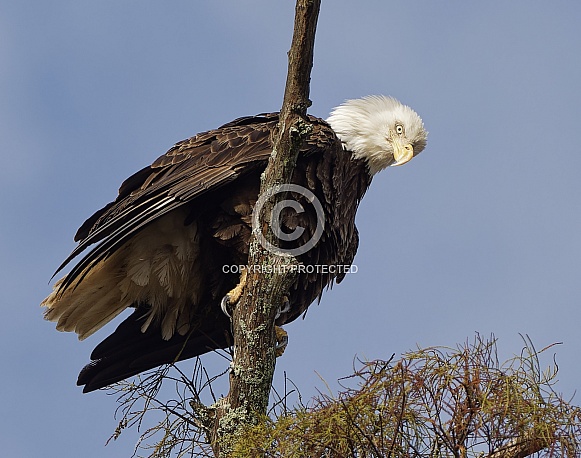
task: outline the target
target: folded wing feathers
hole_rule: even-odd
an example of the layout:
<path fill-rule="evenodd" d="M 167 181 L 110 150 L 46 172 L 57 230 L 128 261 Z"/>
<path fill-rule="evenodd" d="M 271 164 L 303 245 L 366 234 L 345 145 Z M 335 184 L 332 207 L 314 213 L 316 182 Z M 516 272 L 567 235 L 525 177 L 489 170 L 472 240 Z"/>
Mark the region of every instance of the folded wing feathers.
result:
<path fill-rule="evenodd" d="M 144 331 L 154 320 L 160 323 L 164 338 L 169 339 L 176 330 L 181 334 L 187 333 L 205 283 L 204 270 L 198 261 L 199 243 L 195 224 L 185 227 L 183 204 L 202 195 L 206 190 L 222 186 L 266 162 L 271 150 L 270 134 L 278 119 L 278 114 L 264 114 L 256 117 L 240 118 L 216 130 L 203 133 L 177 144 L 152 164 L 133 175 L 122 184 L 118 198 L 88 219 L 76 235 L 79 245 L 59 268 L 57 273 L 75 257 L 91 245 L 96 244 L 65 277 L 56 283 L 53 291 L 41 305 L 47 307 L 45 318 L 57 322 L 57 329 L 77 332 L 82 340 L 86 338 L 130 306 L 149 306 Z M 324 144 L 336 140 L 332 131 L 323 130 L 311 137 L 303 153 L 307 155 Z M 234 240 L 239 228 L 225 226 L 219 237 Z M 308 180 L 310 184 L 317 178 L 312 170 Z"/>

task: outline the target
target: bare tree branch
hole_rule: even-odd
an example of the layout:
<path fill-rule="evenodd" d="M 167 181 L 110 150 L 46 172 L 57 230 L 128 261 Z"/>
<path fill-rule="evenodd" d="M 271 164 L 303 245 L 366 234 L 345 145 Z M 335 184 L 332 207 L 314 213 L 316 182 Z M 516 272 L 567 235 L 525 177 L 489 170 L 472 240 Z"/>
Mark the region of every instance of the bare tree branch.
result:
<path fill-rule="evenodd" d="M 275 365 L 275 344 L 274 321 L 277 308 L 282 304 L 296 273 L 290 267 L 297 262 L 293 257 L 277 255 L 262 248 L 254 234 L 250 244 L 248 266 L 266 266 L 270 269 L 249 270 L 243 295 L 233 314 L 234 354 L 230 377 L 230 392 L 224 401 L 216 408 L 212 441 L 215 456 L 226 456 L 237 434 L 243 426 L 255 422 L 258 417 L 266 414 Z M 306 112 L 311 103 L 309 99 L 310 74 L 313 63 L 314 40 L 321 0 L 297 0 L 293 38 L 290 51 L 286 86 L 277 135 L 274 141 L 273 151 L 261 183 L 261 196 L 280 184 L 289 183 L 300 147 L 311 131 L 306 120 Z M 268 218 L 277 199 L 268 199 L 259 226 L 268 239 Z"/>
<path fill-rule="evenodd" d="M 529 434 L 520 438 L 511 440 L 509 444 L 503 446 L 488 455 L 488 458 L 525 458 L 534 454 L 550 446 L 555 440 L 553 437 L 536 436 Z"/>

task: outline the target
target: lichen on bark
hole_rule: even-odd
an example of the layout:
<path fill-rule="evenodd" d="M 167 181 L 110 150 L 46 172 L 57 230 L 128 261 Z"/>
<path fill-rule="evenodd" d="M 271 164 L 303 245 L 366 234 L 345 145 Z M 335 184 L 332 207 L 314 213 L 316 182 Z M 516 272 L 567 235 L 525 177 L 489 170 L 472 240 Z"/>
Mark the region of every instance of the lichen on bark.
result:
<path fill-rule="evenodd" d="M 293 256 L 283 256 L 272 253 L 262 247 L 253 236 L 250 244 L 248 266 L 266 266 L 272 268 L 264 275 L 264 269 L 253 269 L 249 272 L 243 294 L 233 313 L 234 354 L 230 374 L 230 390 L 225 401 L 215 409 L 214 427 L 211 439 L 216 457 L 228 456 L 239 433 L 243 427 L 254 423 L 266 413 L 276 361 L 274 322 L 277 308 L 282 304 L 297 273 L 292 267 L 299 264 Z M 289 55 L 289 63 L 284 97 L 277 134 L 274 140 L 273 151 L 267 167 L 261 178 L 261 194 L 279 184 L 289 183 L 301 145 L 312 131 L 305 112 L 309 106 L 310 74 L 313 62 L 314 39 L 321 0 L 297 0 L 293 38 Z M 258 227 L 263 230 L 269 225 L 266 216 L 262 216 Z M 264 215 L 269 215 L 274 203 L 270 202 L 265 207 Z"/>

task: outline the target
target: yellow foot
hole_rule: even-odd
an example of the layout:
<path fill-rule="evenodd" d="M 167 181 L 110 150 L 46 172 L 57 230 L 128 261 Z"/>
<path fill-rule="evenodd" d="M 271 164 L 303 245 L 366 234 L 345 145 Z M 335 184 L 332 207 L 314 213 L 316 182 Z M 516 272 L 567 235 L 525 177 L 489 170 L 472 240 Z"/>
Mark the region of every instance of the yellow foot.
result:
<path fill-rule="evenodd" d="M 288 344 L 288 333 L 281 327 L 275 325 L 275 334 L 276 342 L 275 351 L 276 357 L 281 356 L 284 352 Z"/>
<path fill-rule="evenodd" d="M 229 292 L 222 298 L 221 303 L 221 308 L 224 314 L 226 314 L 231 320 L 233 309 L 239 301 L 246 283 L 247 277 L 247 269 L 242 270 L 239 283 Z"/>

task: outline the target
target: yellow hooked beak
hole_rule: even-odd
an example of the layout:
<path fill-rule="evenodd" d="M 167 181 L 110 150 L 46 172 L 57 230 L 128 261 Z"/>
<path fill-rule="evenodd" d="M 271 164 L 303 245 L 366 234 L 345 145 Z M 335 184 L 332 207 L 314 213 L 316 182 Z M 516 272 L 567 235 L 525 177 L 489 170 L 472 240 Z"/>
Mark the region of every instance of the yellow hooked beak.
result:
<path fill-rule="evenodd" d="M 398 139 L 394 139 L 393 144 L 394 152 L 393 154 L 395 162 L 389 166 L 399 166 L 405 164 L 413 158 L 413 147 L 410 143 L 403 145 Z"/>

